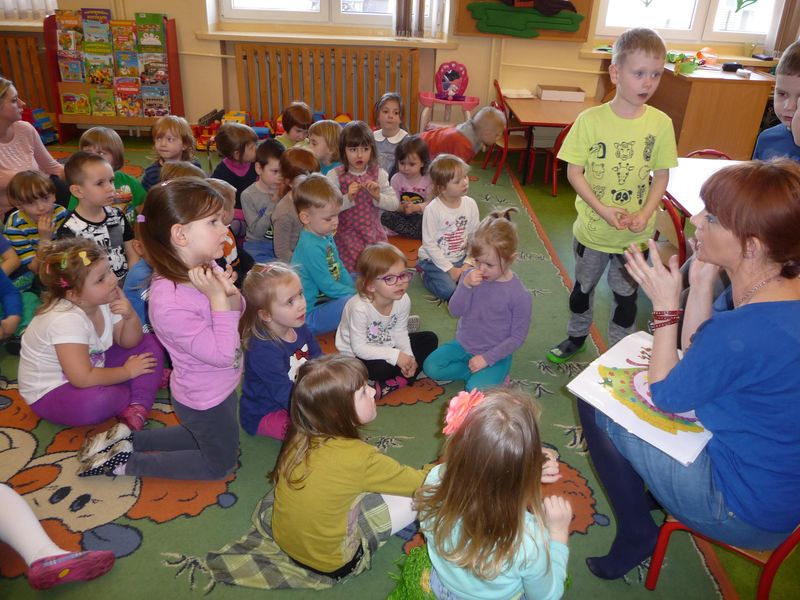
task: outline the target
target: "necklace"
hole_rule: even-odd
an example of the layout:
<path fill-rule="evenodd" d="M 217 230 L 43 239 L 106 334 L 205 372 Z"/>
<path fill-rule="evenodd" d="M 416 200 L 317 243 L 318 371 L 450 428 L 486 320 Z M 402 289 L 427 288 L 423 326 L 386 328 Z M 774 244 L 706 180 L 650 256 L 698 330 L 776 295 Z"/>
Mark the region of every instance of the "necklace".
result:
<path fill-rule="evenodd" d="M 773 281 L 779 278 L 781 274 L 776 274 L 768 278 L 762 280 L 749 289 L 746 293 L 741 296 L 738 300 L 734 300 L 734 308 L 739 307 L 749 302 L 750 299 L 762 288 Z"/>

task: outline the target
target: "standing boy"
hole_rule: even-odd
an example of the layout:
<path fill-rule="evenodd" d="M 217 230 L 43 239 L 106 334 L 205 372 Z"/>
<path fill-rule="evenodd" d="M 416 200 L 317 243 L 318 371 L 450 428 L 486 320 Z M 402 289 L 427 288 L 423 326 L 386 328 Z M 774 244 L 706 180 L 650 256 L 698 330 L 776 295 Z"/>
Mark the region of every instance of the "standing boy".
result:
<path fill-rule="evenodd" d="M 596 285 L 608 265 L 608 283 L 614 297 L 608 337 L 611 346 L 634 330 L 638 284 L 627 274 L 622 253 L 632 243 L 644 249 L 655 228 L 655 212 L 667 187 L 670 168 L 678 165 L 673 123 L 664 113 L 646 104 L 657 88 L 664 69 L 666 47 L 658 34 L 650 29 L 636 28 L 625 32 L 615 41 L 609 73 L 612 83 L 616 85 L 616 95 L 611 102 L 584 111 L 576 120 L 557 157 L 568 163 L 568 180 L 576 192 L 577 219 L 573 226 L 573 246 L 576 262 L 574 284 L 569 303 L 571 314 L 567 330 L 568 338 L 547 352 L 547 359 L 556 363 L 564 362 L 583 349 L 593 320 L 592 302 Z"/>
<path fill-rule="evenodd" d="M 778 125 L 763 131 L 758 137 L 752 159 L 765 160 L 778 157 L 787 157 L 800 162 L 800 41 L 796 41 L 784 51 L 776 68 L 776 76 L 773 105 L 775 113 L 781 121 Z"/>

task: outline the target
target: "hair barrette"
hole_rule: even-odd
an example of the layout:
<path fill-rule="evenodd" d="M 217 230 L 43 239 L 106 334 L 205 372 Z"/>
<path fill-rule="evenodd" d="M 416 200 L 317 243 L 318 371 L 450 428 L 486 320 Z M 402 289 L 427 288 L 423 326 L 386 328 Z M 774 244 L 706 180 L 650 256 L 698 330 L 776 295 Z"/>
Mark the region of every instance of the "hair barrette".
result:
<path fill-rule="evenodd" d="M 136 222 L 139 223 L 144 223 L 146 220 L 144 215 L 142 214 L 138 214 L 136 218 Z"/>
<path fill-rule="evenodd" d="M 70 287 L 69 283 L 62 277 L 59 280 L 59 284 L 61 288 L 65 288 L 65 289 Z"/>
<path fill-rule="evenodd" d="M 60 266 L 61 270 L 65 270 L 67 268 L 69 259 L 69 252 L 66 252 L 66 251 L 62 253 L 60 262 Z"/>
<path fill-rule="evenodd" d="M 256 273 L 260 274 L 267 273 L 273 269 L 275 263 L 259 263 L 254 266 L 253 269 L 257 269 Z"/>
<path fill-rule="evenodd" d="M 479 390 L 474 390 L 470 392 L 464 391 L 458 394 L 450 400 L 445 418 L 445 426 L 442 431 L 446 435 L 451 435 L 457 431 L 461 426 L 464 420 L 471 410 L 485 399 L 485 395 Z"/>
<path fill-rule="evenodd" d="M 91 260 L 88 258 L 86 250 L 82 250 L 78 252 L 78 256 L 82 259 L 84 266 L 88 266 L 91 264 Z"/>

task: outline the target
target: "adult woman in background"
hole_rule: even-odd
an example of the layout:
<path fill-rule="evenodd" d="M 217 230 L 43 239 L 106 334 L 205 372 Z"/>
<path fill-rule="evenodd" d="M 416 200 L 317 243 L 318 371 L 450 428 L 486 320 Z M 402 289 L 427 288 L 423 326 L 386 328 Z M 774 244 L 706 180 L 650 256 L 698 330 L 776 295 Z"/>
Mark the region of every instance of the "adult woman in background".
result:
<path fill-rule="evenodd" d="M 800 164 L 786 159 L 769 162 L 752 161 L 728 167 L 714 174 L 700 189 L 706 209 L 691 219 L 696 229 L 696 259 L 689 276 L 691 285 L 682 334 L 685 354 L 681 361 L 677 352 L 681 276 L 674 258 L 666 269 L 659 261 L 651 267 L 637 248 L 626 253 L 629 272 L 652 300 L 655 331 L 648 375 L 653 404 L 670 413 L 693 410 L 713 437 L 695 461 L 687 467 L 628 432 L 584 402 L 578 403 L 584 433 L 593 462 L 617 516 L 617 534 L 608 556 L 587 558 L 589 569 L 600 578 L 619 578 L 652 553 L 659 530 L 649 512 L 654 505 L 645 488 L 671 514 L 687 526 L 720 541 L 743 547 L 766 549 L 776 547 L 800 522 L 800 405 L 797 401 L 800 374 Z M 714 301 L 712 287 L 720 267 L 729 275 L 732 286 Z M 651 256 L 659 256 L 651 240 Z"/>

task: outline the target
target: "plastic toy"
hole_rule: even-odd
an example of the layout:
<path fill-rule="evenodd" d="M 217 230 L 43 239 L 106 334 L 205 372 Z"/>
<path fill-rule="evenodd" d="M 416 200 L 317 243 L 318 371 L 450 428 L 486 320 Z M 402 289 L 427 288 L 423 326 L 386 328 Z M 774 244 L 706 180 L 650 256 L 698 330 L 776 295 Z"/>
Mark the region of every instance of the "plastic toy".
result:
<path fill-rule="evenodd" d="M 251 123 L 250 116 L 246 111 L 229 111 L 224 114 L 221 120 L 222 123 L 233 122 L 248 125 Z"/>
<path fill-rule="evenodd" d="M 341 125 L 343 125 L 352 121 L 353 120 L 351 116 L 349 114 L 345 113 L 339 113 L 333 120 Z"/>
<path fill-rule="evenodd" d="M 216 147 L 213 141 L 213 139 L 217 132 L 220 125 L 219 121 L 215 121 L 209 125 L 192 125 L 193 135 L 195 139 L 195 148 L 198 150 L 203 150 L 216 151 Z"/>
<path fill-rule="evenodd" d="M 435 76 L 436 91 L 436 98 L 443 100 L 458 101 L 463 101 L 469 80 L 466 67 L 463 64 L 453 61 L 440 64 Z"/>
<path fill-rule="evenodd" d="M 57 135 L 54 121 L 52 115 L 40 108 L 32 109 L 27 108 L 23 110 L 22 119 L 34 126 L 44 144 L 54 143 L 57 139 Z"/>

